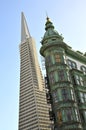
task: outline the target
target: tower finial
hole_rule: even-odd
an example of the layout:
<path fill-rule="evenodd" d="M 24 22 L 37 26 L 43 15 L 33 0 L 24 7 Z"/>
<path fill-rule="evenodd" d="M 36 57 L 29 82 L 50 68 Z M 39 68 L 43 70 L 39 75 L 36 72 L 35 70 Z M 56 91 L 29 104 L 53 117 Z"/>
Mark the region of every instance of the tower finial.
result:
<path fill-rule="evenodd" d="M 47 22 L 51 20 L 49 19 L 47 11 L 46 12 L 46 18 Z"/>
<path fill-rule="evenodd" d="M 46 17 L 48 17 L 48 14 L 46 10 Z"/>

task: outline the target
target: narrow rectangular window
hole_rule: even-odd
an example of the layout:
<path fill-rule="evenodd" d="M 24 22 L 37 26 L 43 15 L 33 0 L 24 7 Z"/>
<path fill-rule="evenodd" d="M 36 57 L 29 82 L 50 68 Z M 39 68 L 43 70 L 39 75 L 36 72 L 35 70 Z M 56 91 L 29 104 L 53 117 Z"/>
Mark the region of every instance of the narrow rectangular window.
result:
<path fill-rule="evenodd" d="M 84 111 L 85 123 L 86 121 L 86 111 Z"/>
<path fill-rule="evenodd" d="M 85 122 L 84 113 L 82 112 L 80 113 L 82 122 Z"/>
<path fill-rule="evenodd" d="M 84 93 L 84 98 L 86 104 L 86 93 Z"/>
<path fill-rule="evenodd" d="M 80 78 L 80 82 L 81 86 L 85 85 L 83 84 L 83 80 L 81 76 Z"/>
<path fill-rule="evenodd" d="M 68 99 L 68 90 L 66 89 L 62 89 L 62 96 L 63 100 L 67 101 Z"/>
<path fill-rule="evenodd" d="M 59 80 L 62 81 L 66 80 L 65 79 L 64 71 L 63 70 L 59 70 L 61 71 L 58 71 Z"/>
<path fill-rule="evenodd" d="M 79 75 L 78 77 L 78 75 L 74 76 L 76 77 L 76 84 L 79 85 L 80 85 Z"/>
<path fill-rule="evenodd" d="M 55 53 L 55 60 L 58 64 L 59 63 L 61 62 L 61 58 L 59 54 Z"/>
<path fill-rule="evenodd" d="M 47 56 L 45 59 L 45 62 L 46 66 L 51 66 L 52 64 L 51 56 Z"/>
<path fill-rule="evenodd" d="M 76 80 L 76 84 L 79 85 L 83 86 L 84 85 L 83 82 L 83 78 L 81 76 L 77 75 L 75 75 Z"/>
<path fill-rule="evenodd" d="M 76 120 L 79 121 L 79 115 L 77 110 L 75 109 Z"/>
<path fill-rule="evenodd" d="M 60 110 L 57 112 L 58 123 L 61 124 L 62 122 L 62 114 Z"/>
<path fill-rule="evenodd" d="M 72 100 L 75 100 L 74 96 L 74 92 L 71 88 L 71 94 Z"/>
<path fill-rule="evenodd" d="M 80 93 L 80 97 L 81 103 L 84 103 L 84 95 L 81 91 Z"/>
<path fill-rule="evenodd" d="M 50 84 L 54 84 L 55 82 L 55 76 L 54 72 L 51 72 L 49 75 L 49 82 Z"/>
<path fill-rule="evenodd" d="M 66 112 L 67 116 L 67 120 L 70 121 L 72 120 L 72 110 L 71 109 L 67 109 Z"/>
<path fill-rule="evenodd" d="M 58 95 L 57 90 L 52 93 L 54 103 L 57 103 L 58 101 Z"/>

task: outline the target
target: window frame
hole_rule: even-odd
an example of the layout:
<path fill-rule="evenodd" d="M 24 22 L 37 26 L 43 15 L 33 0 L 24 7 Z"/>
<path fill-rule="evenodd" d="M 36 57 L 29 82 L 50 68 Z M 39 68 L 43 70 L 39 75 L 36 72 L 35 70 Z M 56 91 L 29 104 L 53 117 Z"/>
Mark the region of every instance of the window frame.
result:
<path fill-rule="evenodd" d="M 65 81 L 66 80 L 65 75 L 65 71 L 64 70 L 60 70 L 59 69 L 58 74 L 59 81 Z"/>
<path fill-rule="evenodd" d="M 55 77 L 55 72 L 53 70 L 51 73 L 50 71 L 48 78 L 49 76 L 49 84 L 54 84 L 56 82 Z"/>
<path fill-rule="evenodd" d="M 84 85 L 84 81 L 82 77 L 83 76 L 81 76 L 77 74 L 75 74 L 74 78 L 75 76 L 75 81 L 77 85 L 85 86 Z"/>
<path fill-rule="evenodd" d="M 81 104 L 82 103 L 86 103 L 86 93 L 82 92 L 79 93 L 80 99 Z"/>
<path fill-rule="evenodd" d="M 77 65 L 76 62 L 73 61 L 69 59 L 67 59 L 68 67 L 69 65 L 70 69 L 74 69 L 72 68 L 77 69 Z"/>
<path fill-rule="evenodd" d="M 55 59 L 56 64 L 57 63 L 61 63 L 61 55 L 59 53 L 55 53 L 54 55 Z"/>
<path fill-rule="evenodd" d="M 67 101 L 69 99 L 68 90 L 66 88 L 62 88 L 61 91 L 63 101 Z"/>
<path fill-rule="evenodd" d="M 83 73 L 86 74 L 86 67 L 82 65 L 80 68 Z"/>
<path fill-rule="evenodd" d="M 58 98 L 58 91 L 56 90 L 52 92 L 52 95 L 54 103 L 58 103 L 59 99 Z"/>
<path fill-rule="evenodd" d="M 48 67 L 52 65 L 52 60 L 50 55 L 49 55 L 45 57 L 45 65 Z"/>

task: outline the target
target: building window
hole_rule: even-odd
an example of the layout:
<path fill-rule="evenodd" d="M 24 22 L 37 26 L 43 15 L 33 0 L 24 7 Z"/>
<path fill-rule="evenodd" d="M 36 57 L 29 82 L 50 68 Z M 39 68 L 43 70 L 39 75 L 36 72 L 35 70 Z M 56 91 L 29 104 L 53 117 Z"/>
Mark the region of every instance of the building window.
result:
<path fill-rule="evenodd" d="M 75 111 L 75 116 L 77 121 L 79 121 L 79 114 L 76 108 Z"/>
<path fill-rule="evenodd" d="M 64 101 L 67 101 L 68 99 L 68 90 L 67 89 L 63 89 L 61 90 L 62 94 L 62 97 Z"/>
<path fill-rule="evenodd" d="M 57 114 L 58 124 L 61 124 L 62 122 L 62 114 L 60 110 L 57 112 Z"/>
<path fill-rule="evenodd" d="M 81 70 L 85 75 L 86 73 L 86 67 L 85 66 L 81 66 Z"/>
<path fill-rule="evenodd" d="M 66 64 L 66 57 L 67 56 L 63 55 L 63 59 L 65 64 Z"/>
<path fill-rule="evenodd" d="M 44 44 L 48 42 L 46 39 L 44 42 Z"/>
<path fill-rule="evenodd" d="M 71 96 L 72 100 L 75 100 L 74 96 L 74 92 L 71 88 L 70 92 L 71 90 Z"/>
<path fill-rule="evenodd" d="M 84 111 L 84 115 L 85 121 L 86 123 L 86 111 Z"/>
<path fill-rule="evenodd" d="M 80 94 L 81 103 L 84 103 L 84 95 L 81 91 Z"/>
<path fill-rule="evenodd" d="M 75 62 L 68 59 L 68 64 L 71 70 L 73 68 L 76 69 L 77 67 L 77 66 Z"/>
<path fill-rule="evenodd" d="M 75 75 L 76 84 L 79 85 L 83 86 L 84 85 L 83 82 L 83 78 L 81 76 L 77 75 Z"/>
<path fill-rule="evenodd" d="M 53 92 L 52 95 L 54 103 L 57 103 L 58 101 L 58 95 L 57 90 Z"/>
<path fill-rule="evenodd" d="M 62 70 L 58 71 L 59 82 L 60 81 L 64 81 L 65 79 L 65 75 L 63 70 Z"/>
<path fill-rule="evenodd" d="M 70 81 L 71 81 L 71 78 L 69 72 L 67 70 L 66 74 L 67 80 Z"/>
<path fill-rule="evenodd" d="M 61 56 L 57 53 L 55 53 L 55 62 L 60 63 L 61 61 Z"/>
<path fill-rule="evenodd" d="M 54 84 L 55 82 L 55 72 L 51 72 L 49 75 L 49 82 L 50 84 Z"/>
<path fill-rule="evenodd" d="M 51 56 L 47 56 L 45 59 L 46 66 L 51 66 L 52 65 L 52 61 Z"/>
<path fill-rule="evenodd" d="M 52 41 L 56 41 L 55 37 L 54 39 L 53 37 Z"/>
<path fill-rule="evenodd" d="M 74 121 L 79 121 L 79 114 L 77 110 L 77 109 L 72 108 L 68 108 L 63 110 L 62 111 L 63 122 L 66 122 L 76 120 Z"/>
<path fill-rule="evenodd" d="M 72 112 L 71 108 L 67 110 L 66 109 L 67 120 L 70 121 L 72 120 Z"/>
<path fill-rule="evenodd" d="M 84 114 L 84 112 L 80 112 L 81 118 L 81 119 L 83 123 L 86 122 L 86 110 Z"/>
<path fill-rule="evenodd" d="M 86 93 L 80 92 L 80 99 L 81 103 L 86 103 Z"/>
<path fill-rule="evenodd" d="M 86 103 L 86 93 L 84 93 L 84 99 Z"/>

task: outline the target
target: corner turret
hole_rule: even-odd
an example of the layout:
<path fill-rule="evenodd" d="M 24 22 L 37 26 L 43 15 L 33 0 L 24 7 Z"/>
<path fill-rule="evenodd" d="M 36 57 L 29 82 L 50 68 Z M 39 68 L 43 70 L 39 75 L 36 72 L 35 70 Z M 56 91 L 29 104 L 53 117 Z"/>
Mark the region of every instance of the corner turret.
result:
<path fill-rule="evenodd" d="M 41 42 L 43 46 L 43 44 L 47 41 L 46 40 L 54 38 L 57 40 L 62 42 L 63 40 L 62 34 L 61 36 L 55 29 L 54 31 L 54 26 L 49 17 L 47 17 L 46 20 L 47 20 L 45 24 L 45 29 L 46 31 Z"/>

